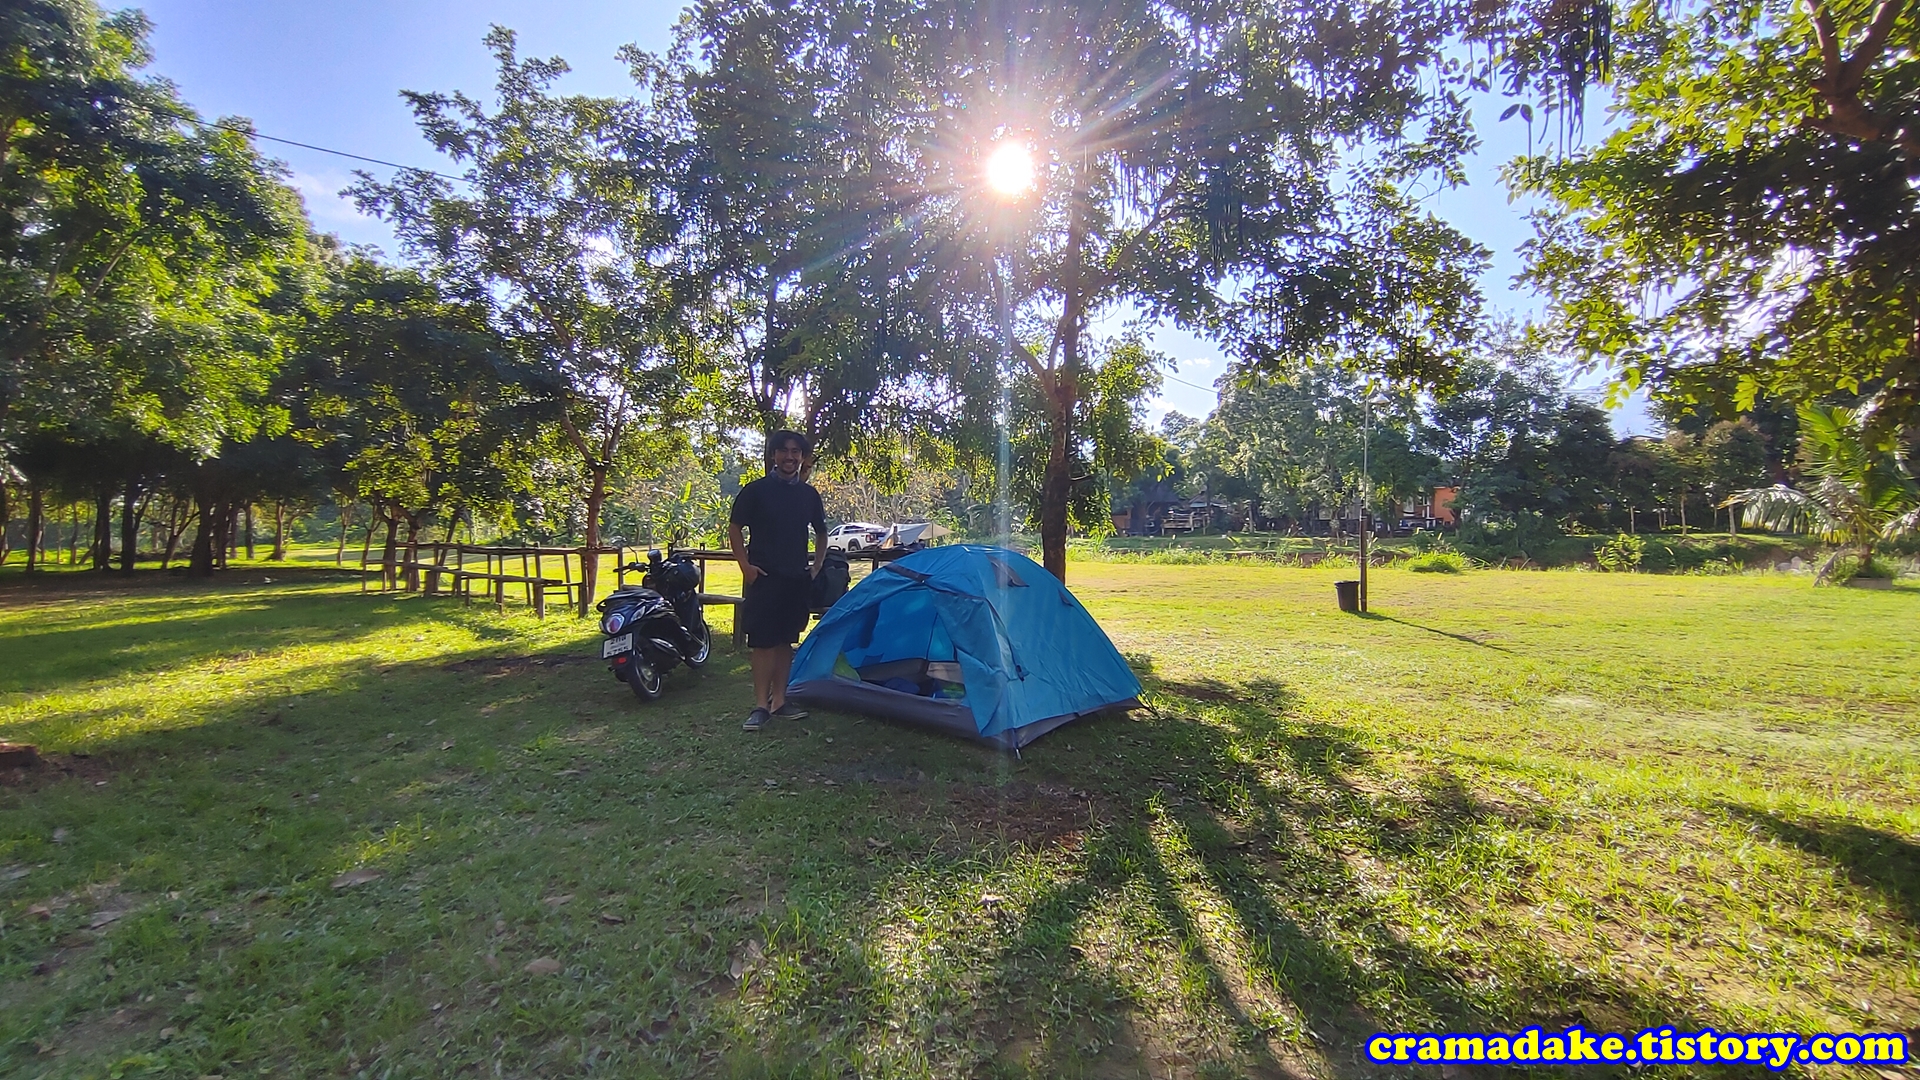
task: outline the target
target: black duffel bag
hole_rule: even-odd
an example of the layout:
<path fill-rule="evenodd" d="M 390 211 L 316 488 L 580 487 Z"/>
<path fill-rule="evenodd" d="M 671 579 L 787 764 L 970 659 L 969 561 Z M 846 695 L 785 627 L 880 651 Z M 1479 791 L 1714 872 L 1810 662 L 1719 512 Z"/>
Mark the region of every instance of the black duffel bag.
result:
<path fill-rule="evenodd" d="M 829 551 L 821 570 L 812 582 L 811 609 L 817 613 L 823 613 L 848 592 L 851 582 L 851 571 L 849 562 L 844 556 L 836 552 Z"/>

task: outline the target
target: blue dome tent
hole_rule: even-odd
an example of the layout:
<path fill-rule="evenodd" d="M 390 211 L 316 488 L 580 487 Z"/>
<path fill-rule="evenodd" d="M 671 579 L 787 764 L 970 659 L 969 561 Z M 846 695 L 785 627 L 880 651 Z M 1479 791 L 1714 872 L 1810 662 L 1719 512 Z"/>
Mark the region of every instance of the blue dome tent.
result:
<path fill-rule="evenodd" d="M 1095 621 L 1057 578 L 1023 555 L 994 546 L 952 545 L 925 550 L 879 567 L 830 609 L 802 644 L 794 660 L 787 696 L 803 703 L 902 720 L 1016 749 L 1080 716 L 1112 708 L 1138 708 L 1141 684 Z"/>

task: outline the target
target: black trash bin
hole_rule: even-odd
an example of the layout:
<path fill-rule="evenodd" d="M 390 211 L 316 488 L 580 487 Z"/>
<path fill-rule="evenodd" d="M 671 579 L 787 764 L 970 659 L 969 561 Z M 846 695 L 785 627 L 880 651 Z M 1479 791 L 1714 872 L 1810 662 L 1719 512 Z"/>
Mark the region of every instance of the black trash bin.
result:
<path fill-rule="evenodd" d="M 1357 613 L 1360 609 L 1360 582 L 1356 580 L 1344 580 L 1335 582 L 1339 608 L 1342 612 L 1351 613 Z"/>

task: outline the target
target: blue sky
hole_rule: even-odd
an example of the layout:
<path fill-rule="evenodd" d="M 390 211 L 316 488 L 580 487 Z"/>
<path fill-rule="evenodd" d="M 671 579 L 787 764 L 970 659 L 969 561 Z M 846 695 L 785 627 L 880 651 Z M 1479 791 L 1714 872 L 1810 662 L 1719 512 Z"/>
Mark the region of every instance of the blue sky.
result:
<path fill-rule="evenodd" d="M 588 93 L 623 94 L 631 85 L 614 52 L 629 41 L 653 51 L 665 50 L 682 4 L 657 0 L 462 0 L 330 0 L 324 3 L 253 0 L 151 0 L 141 5 L 155 25 L 153 71 L 178 83 L 184 98 L 207 116 L 247 116 L 260 133 L 431 169 L 444 164 L 419 136 L 400 90 L 463 91 L 485 97 L 492 86 L 492 66 L 480 40 L 494 23 L 514 28 L 524 54 L 565 57 L 574 69 L 565 87 Z M 1523 207 L 1510 206 L 1498 179 L 1499 164 L 1526 149 L 1526 129 L 1517 121 L 1495 124 L 1502 102 L 1489 97 L 1475 107 L 1486 145 L 1469 165 L 1469 186 L 1434 196 L 1431 208 L 1494 252 L 1494 264 L 1483 280 L 1490 310 L 1526 315 L 1539 309 L 1538 299 L 1510 285 L 1520 263 L 1514 250 L 1527 236 Z M 352 178 L 355 162 L 290 146 L 264 142 L 262 147 L 287 163 L 318 228 L 395 253 L 390 232 L 336 195 Z M 1178 370 L 1151 411 L 1155 418 L 1170 408 L 1201 417 L 1213 407 L 1209 386 L 1222 371 L 1218 349 L 1190 335 L 1168 329 L 1155 336 L 1157 346 L 1177 360 Z M 1642 403 L 1635 401 L 1613 416 L 1617 434 L 1642 433 L 1653 428 Z"/>

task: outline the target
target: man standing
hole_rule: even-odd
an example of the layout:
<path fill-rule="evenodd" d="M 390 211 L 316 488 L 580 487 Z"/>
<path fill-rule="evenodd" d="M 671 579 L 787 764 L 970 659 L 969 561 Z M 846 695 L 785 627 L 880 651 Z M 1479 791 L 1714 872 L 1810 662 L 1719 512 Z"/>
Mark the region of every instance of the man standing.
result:
<path fill-rule="evenodd" d="M 783 429 L 769 435 L 766 445 L 766 475 L 742 487 L 731 508 L 730 547 L 741 570 L 744 587 L 740 616 L 747 631 L 756 702 L 742 729 L 758 732 L 771 716 L 795 720 L 806 719 L 807 711 L 784 700 L 795 645 L 809 620 L 812 581 L 820 572 L 827 554 L 824 508 L 818 492 L 800 478 L 810 446 L 804 435 Z M 810 564 L 807 553 L 807 531 L 811 525 L 815 548 Z"/>

